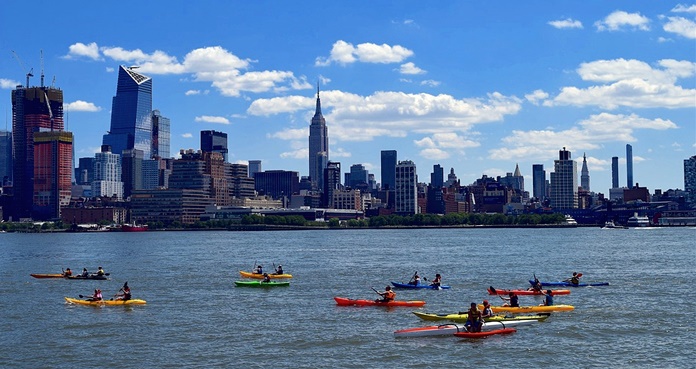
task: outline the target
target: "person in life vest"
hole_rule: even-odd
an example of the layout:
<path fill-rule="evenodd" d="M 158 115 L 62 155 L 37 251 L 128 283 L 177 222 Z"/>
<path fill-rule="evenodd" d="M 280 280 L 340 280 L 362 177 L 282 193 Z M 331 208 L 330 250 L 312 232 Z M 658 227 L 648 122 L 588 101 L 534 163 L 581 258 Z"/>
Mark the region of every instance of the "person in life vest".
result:
<path fill-rule="evenodd" d="M 439 288 L 441 285 L 441 276 L 438 272 L 435 277 L 436 278 L 432 280 L 430 286 Z"/>
<path fill-rule="evenodd" d="M 378 292 L 379 295 L 382 296 L 382 299 L 377 299 L 374 301 L 379 302 L 385 302 L 394 301 L 396 296 L 396 294 L 392 289 L 390 286 L 386 286 L 384 292 Z"/>
<path fill-rule="evenodd" d="M 535 277 L 534 282 L 534 284 L 527 290 L 532 291 L 541 292 L 543 291 L 541 282 Z"/>
<path fill-rule="evenodd" d="M 90 299 L 88 300 L 93 301 L 99 301 L 103 300 L 102 291 L 99 289 L 95 289 L 94 293 Z"/>
<path fill-rule="evenodd" d="M 276 269 L 275 274 L 278 275 L 284 274 L 283 267 L 282 269 L 282 265 L 279 264 L 277 268 Z"/>
<path fill-rule="evenodd" d="M 543 294 L 545 295 L 545 299 L 543 304 L 540 305 L 542 306 L 552 306 L 553 304 L 553 299 L 552 290 L 548 290 Z"/>
<path fill-rule="evenodd" d="M 503 306 L 518 307 L 519 307 L 519 298 L 514 292 L 510 292 L 508 297 L 507 298 L 500 296 L 499 297 L 504 300 L 508 301 L 508 303 L 503 304 Z"/>
<path fill-rule="evenodd" d="M 72 272 L 70 268 L 66 268 L 66 269 L 63 274 L 66 277 L 72 276 Z"/>
<path fill-rule="evenodd" d="M 264 273 L 263 276 L 264 277 L 262 281 L 260 282 L 263 283 L 270 283 L 271 281 L 271 279 L 268 273 Z"/>
<path fill-rule="evenodd" d="M 121 300 L 126 301 L 131 299 L 131 291 L 128 285 L 128 282 L 125 282 L 123 286 L 119 291 L 117 295 L 116 300 Z"/>
<path fill-rule="evenodd" d="M 485 322 L 485 318 L 488 318 L 493 316 L 495 314 L 493 314 L 491 306 L 488 300 L 484 300 L 483 303 L 484 308 L 483 309 L 481 317 Z"/>
<path fill-rule="evenodd" d="M 102 267 L 100 265 L 98 268 L 97 275 L 100 276 L 104 276 L 105 274 L 105 273 Z"/>
<path fill-rule="evenodd" d="M 417 286 L 420 285 L 421 278 L 418 274 L 418 272 L 415 272 L 413 276 L 409 282 L 408 283 L 408 284 Z"/>
<path fill-rule="evenodd" d="M 482 312 L 478 308 L 475 302 L 470 303 L 470 308 L 467 312 L 468 316 L 465 325 L 468 328 L 469 332 L 480 332 L 482 327 Z"/>
<path fill-rule="evenodd" d="M 87 277 L 89 276 L 89 273 L 87 269 L 85 268 L 84 267 L 81 275 L 81 276 L 86 278 Z"/>
<path fill-rule="evenodd" d="M 261 265 L 258 265 L 254 271 L 253 273 L 256 274 L 263 274 L 263 269 Z"/>
<path fill-rule="evenodd" d="M 579 280 L 581 276 L 577 272 L 573 272 L 572 277 L 568 279 L 569 282 L 574 285 L 578 285 L 579 284 Z"/>

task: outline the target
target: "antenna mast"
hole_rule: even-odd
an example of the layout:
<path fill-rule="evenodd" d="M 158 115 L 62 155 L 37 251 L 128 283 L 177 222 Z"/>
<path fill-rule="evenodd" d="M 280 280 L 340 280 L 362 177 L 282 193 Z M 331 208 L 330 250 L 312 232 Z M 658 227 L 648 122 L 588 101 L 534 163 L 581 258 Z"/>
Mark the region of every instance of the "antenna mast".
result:
<path fill-rule="evenodd" d="M 40 79 L 40 86 L 43 87 L 44 87 L 44 69 L 43 56 L 43 52 L 44 51 L 40 50 L 40 62 L 41 66 Z"/>

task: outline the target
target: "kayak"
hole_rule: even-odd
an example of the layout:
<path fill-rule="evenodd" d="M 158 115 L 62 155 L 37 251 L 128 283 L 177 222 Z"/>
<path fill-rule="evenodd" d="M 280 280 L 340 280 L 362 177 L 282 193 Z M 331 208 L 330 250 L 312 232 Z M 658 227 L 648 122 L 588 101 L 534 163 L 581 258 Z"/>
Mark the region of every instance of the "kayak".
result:
<path fill-rule="evenodd" d="M 281 287 L 285 287 L 290 285 L 290 282 L 280 282 L 272 281 L 268 282 L 258 281 L 234 281 L 235 285 L 239 287 L 255 287 L 260 288 Z"/>
<path fill-rule="evenodd" d="M 108 300 L 94 301 L 78 299 L 73 298 L 65 297 L 66 302 L 73 304 L 85 305 L 96 306 L 104 306 L 127 305 L 140 305 L 147 304 L 145 300 L 138 299 L 122 300 Z"/>
<path fill-rule="evenodd" d="M 447 320 L 455 322 L 466 322 L 468 315 L 465 313 L 461 314 L 457 313 L 451 314 L 433 314 L 414 311 L 413 314 L 426 321 L 438 321 Z M 543 321 L 548 318 L 551 314 L 538 314 L 534 315 L 523 315 L 513 316 L 497 315 L 490 317 L 484 319 L 487 321 L 502 321 L 506 322 L 520 320 L 530 320 Z"/>
<path fill-rule="evenodd" d="M 245 278 L 262 279 L 264 278 L 263 274 L 260 274 L 243 271 L 239 271 L 240 275 Z M 293 276 L 290 274 L 276 274 L 268 273 L 269 277 L 272 279 L 292 278 Z"/>
<path fill-rule="evenodd" d="M 105 276 L 101 276 L 93 274 L 86 277 L 80 275 L 70 276 L 65 277 L 66 279 L 77 280 L 108 280 L 108 277 L 104 275 Z"/>
<path fill-rule="evenodd" d="M 465 325 L 451 324 L 445 324 L 441 325 L 421 327 L 398 330 L 393 333 L 396 338 L 417 337 L 440 336 L 449 336 L 459 332 L 467 332 Z M 512 327 L 512 326 L 527 325 L 537 322 L 536 320 L 518 320 L 520 321 L 496 322 L 485 322 L 482 326 L 482 331 L 488 331 Z"/>
<path fill-rule="evenodd" d="M 608 282 L 592 283 L 584 283 L 574 284 L 569 282 L 563 281 L 559 281 L 561 282 L 539 282 L 544 286 L 551 286 L 572 287 L 576 287 L 599 286 L 608 286 L 609 284 Z M 530 284 L 534 284 L 534 280 L 529 280 Z"/>
<path fill-rule="evenodd" d="M 496 289 L 491 286 L 487 290 L 490 295 L 509 295 L 511 292 L 517 295 L 544 295 L 544 292 L 540 291 L 532 290 L 518 290 Z M 564 289 L 559 289 L 557 290 L 551 290 L 551 295 L 555 296 L 556 295 L 566 295 L 570 294 L 570 290 Z"/>
<path fill-rule="evenodd" d="M 52 278 L 64 278 L 64 274 L 58 273 L 54 273 L 56 274 L 30 274 L 30 276 L 41 279 Z"/>
<path fill-rule="evenodd" d="M 483 338 L 494 335 L 501 334 L 508 334 L 516 332 L 516 328 L 505 328 L 499 329 L 489 331 L 475 332 L 462 332 L 454 333 L 455 336 L 461 338 Z"/>
<path fill-rule="evenodd" d="M 391 282 L 391 283 L 395 288 L 406 289 L 432 289 L 436 290 L 443 289 L 450 289 L 450 286 L 444 285 L 439 286 L 434 286 L 427 284 L 420 284 L 416 285 L 405 283 Z"/>
<path fill-rule="evenodd" d="M 386 306 L 390 307 L 394 306 L 405 307 L 421 307 L 425 305 L 425 301 L 413 300 L 411 301 L 397 300 L 385 302 L 379 302 L 374 300 L 360 299 L 352 299 L 340 297 L 334 297 L 334 299 L 339 306 Z"/>
<path fill-rule="evenodd" d="M 503 312 L 510 313 L 546 313 L 562 311 L 570 311 L 574 310 L 574 307 L 570 305 L 553 305 L 551 306 L 522 306 L 518 307 L 502 306 L 491 306 L 492 311 L 495 313 Z M 483 309 L 483 305 L 478 305 L 479 309 Z"/>

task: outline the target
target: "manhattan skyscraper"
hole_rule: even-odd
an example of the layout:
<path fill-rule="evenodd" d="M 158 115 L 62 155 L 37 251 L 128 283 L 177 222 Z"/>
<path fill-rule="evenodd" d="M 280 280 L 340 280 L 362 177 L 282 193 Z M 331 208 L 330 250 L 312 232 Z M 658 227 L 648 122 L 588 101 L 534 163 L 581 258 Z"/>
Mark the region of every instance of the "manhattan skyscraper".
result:
<path fill-rule="evenodd" d="M 135 67 L 126 67 L 122 65 L 119 70 L 116 96 L 112 100 L 111 126 L 109 132 L 103 136 L 103 144 L 111 146 L 111 152 L 121 155 L 123 150 L 133 149 L 142 150 L 144 158 L 150 159 L 152 152 L 152 79 L 134 71 Z"/>
<path fill-rule="evenodd" d="M 328 162 L 329 156 L 328 137 L 326 123 L 325 119 L 322 114 L 319 93 L 319 87 L 317 84 L 317 94 L 315 114 L 311 120 L 309 139 L 309 175 L 314 186 L 319 183 L 323 177 L 323 170 Z M 320 160 L 320 158 L 326 160 Z"/>

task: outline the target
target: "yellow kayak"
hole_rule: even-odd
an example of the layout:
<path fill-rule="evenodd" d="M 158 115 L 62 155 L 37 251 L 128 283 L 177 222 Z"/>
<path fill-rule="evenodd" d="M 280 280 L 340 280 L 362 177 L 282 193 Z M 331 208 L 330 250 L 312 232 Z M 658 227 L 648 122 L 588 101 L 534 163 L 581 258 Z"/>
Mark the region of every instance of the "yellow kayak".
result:
<path fill-rule="evenodd" d="M 138 299 L 122 300 L 110 300 L 92 301 L 65 297 L 65 299 L 68 303 L 84 305 L 98 306 L 109 305 L 107 306 L 118 305 L 141 305 L 146 304 L 145 300 Z"/>
<path fill-rule="evenodd" d="M 427 321 L 439 321 L 446 320 L 456 322 L 466 322 L 469 315 L 465 313 L 461 314 L 456 313 L 450 314 L 438 314 L 426 313 L 415 311 L 411 312 L 421 319 Z M 484 319 L 487 321 L 500 321 L 523 320 L 533 320 L 542 321 L 548 318 L 550 315 L 528 315 L 511 317 L 503 315 L 497 315 L 490 317 Z"/>
<path fill-rule="evenodd" d="M 568 305 L 554 305 L 550 306 L 522 306 L 518 307 L 500 306 L 491 306 L 492 311 L 495 313 L 501 312 L 518 314 L 525 313 L 546 313 L 564 311 L 570 311 L 574 310 L 574 306 Z M 483 305 L 478 305 L 479 309 L 483 309 Z"/>
<path fill-rule="evenodd" d="M 254 273 L 243 271 L 239 272 L 242 277 L 249 278 L 258 279 L 262 279 L 265 277 L 261 274 Z M 290 274 L 276 274 L 268 273 L 269 277 L 272 279 L 292 278 L 293 276 Z"/>

